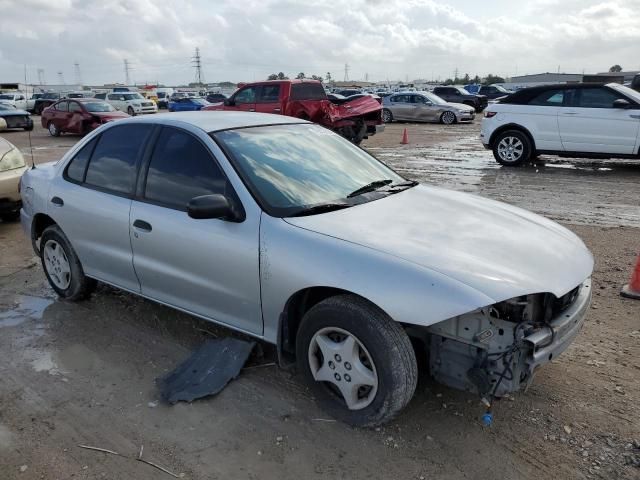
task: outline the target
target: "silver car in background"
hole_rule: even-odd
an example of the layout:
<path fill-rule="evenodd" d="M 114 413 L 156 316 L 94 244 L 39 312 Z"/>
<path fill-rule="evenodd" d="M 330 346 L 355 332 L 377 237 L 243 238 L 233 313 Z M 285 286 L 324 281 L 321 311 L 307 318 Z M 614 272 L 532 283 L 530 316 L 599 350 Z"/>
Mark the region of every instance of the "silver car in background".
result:
<path fill-rule="evenodd" d="M 560 354 L 574 339 L 583 324 L 591 296 L 592 255 L 577 236 L 552 221 L 503 203 L 408 181 L 358 147 L 319 125 L 279 115 L 221 111 L 176 113 L 126 119 L 102 126 L 82 139 L 59 161 L 28 170 L 22 177 L 22 225 L 41 260 L 47 280 L 60 297 L 73 301 L 88 297 L 98 280 L 275 344 L 281 365 L 296 364 L 325 410 L 351 425 L 375 425 L 388 421 L 410 401 L 417 385 L 418 355 L 424 355 L 431 374 L 439 381 L 492 399 L 518 389 L 531 380 L 536 369 Z"/>
<path fill-rule="evenodd" d="M 476 113 L 474 108 L 465 104 L 451 103 L 445 101 L 441 98 L 434 94 L 429 92 L 400 92 L 383 98 L 383 110 L 382 114 L 384 123 L 389 123 L 393 121 L 427 122 L 448 124 L 453 124 L 458 122 L 473 121 Z"/>

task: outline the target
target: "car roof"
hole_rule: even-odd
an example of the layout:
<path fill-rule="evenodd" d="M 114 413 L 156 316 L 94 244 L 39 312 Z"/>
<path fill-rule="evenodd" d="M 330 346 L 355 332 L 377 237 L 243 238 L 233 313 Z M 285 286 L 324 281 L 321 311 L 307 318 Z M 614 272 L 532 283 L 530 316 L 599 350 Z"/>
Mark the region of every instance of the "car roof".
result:
<path fill-rule="evenodd" d="M 129 123 L 170 124 L 175 121 L 185 124 L 188 124 L 201 129 L 208 133 L 223 130 L 247 127 L 251 127 L 284 124 L 304 124 L 312 122 L 281 115 L 249 112 L 215 111 L 199 111 L 197 112 L 183 112 L 161 113 L 145 116 L 138 116 L 118 121 L 118 125 Z"/>

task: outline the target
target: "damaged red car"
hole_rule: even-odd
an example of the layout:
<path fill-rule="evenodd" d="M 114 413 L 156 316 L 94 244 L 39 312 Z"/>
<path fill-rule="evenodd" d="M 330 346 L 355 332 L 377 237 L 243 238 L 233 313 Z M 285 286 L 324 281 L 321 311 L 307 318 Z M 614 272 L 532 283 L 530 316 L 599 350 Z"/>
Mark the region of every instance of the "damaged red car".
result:
<path fill-rule="evenodd" d="M 220 103 L 205 107 L 201 110 L 221 110 L 259 112 L 285 115 L 314 122 L 332 130 L 356 144 L 376 133 L 384 130 L 381 103 L 373 96 L 364 96 L 348 101 L 333 102 L 329 100 L 321 83 L 314 80 L 276 80 L 243 84 L 231 97 Z"/>
<path fill-rule="evenodd" d="M 129 115 L 116 109 L 108 103 L 98 99 L 90 98 L 83 99 L 69 99 L 61 100 L 46 108 L 42 111 L 41 120 L 42 127 L 48 129 L 51 136 L 58 136 L 62 133 L 72 133 L 84 135 L 105 123 L 129 117 Z"/>

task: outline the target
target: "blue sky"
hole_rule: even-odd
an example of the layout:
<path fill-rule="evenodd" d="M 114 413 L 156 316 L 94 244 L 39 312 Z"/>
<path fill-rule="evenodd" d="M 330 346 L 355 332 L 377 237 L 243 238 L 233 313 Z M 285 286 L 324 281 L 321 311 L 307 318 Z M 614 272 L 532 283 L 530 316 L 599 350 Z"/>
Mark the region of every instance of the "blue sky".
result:
<path fill-rule="evenodd" d="M 455 73 L 512 75 L 545 71 L 593 72 L 606 70 L 617 63 L 630 70 L 640 69 L 640 22 L 640 0 L 616 1 L 536 0 L 523 3 L 514 1 L 422 0 L 284 0 L 204 1 L 178 2 L 171 0 L 0 0 L 0 81 L 22 80 L 26 63 L 29 79 L 37 80 L 37 69 L 42 69 L 48 83 L 57 83 L 61 73 L 68 84 L 76 79 L 74 63 L 78 62 L 83 83 L 124 82 L 124 58 L 132 64 L 131 77 L 136 82 L 186 83 L 196 77 L 190 61 L 196 47 L 200 47 L 206 81 L 247 81 L 264 79 L 269 73 L 283 71 L 291 76 L 301 72 L 343 79 L 345 62 L 349 64 L 349 78 L 377 80 L 414 78 L 445 79 Z"/>

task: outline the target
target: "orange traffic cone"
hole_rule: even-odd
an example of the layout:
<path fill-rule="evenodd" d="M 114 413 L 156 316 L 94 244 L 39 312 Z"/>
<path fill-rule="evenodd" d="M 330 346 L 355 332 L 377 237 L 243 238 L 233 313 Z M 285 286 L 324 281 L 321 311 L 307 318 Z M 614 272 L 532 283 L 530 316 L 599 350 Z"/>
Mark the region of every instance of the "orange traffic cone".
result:
<path fill-rule="evenodd" d="M 401 139 L 401 144 L 408 144 L 409 142 L 407 129 L 405 128 L 403 132 L 402 141 Z"/>
<path fill-rule="evenodd" d="M 637 259 L 636 265 L 634 270 L 632 273 L 629 283 L 622 288 L 621 293 L 622 296 L 635 299 L 640 299 L 640 254 Z"/>

